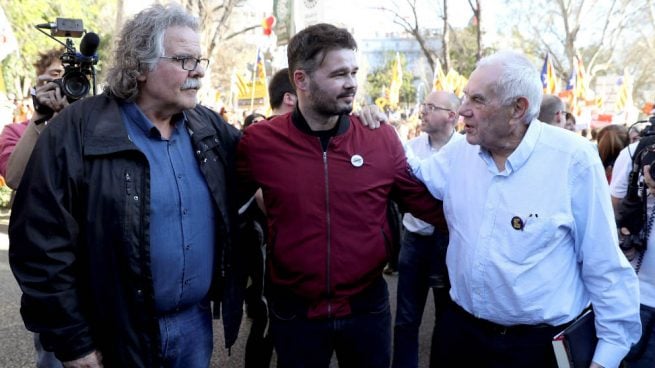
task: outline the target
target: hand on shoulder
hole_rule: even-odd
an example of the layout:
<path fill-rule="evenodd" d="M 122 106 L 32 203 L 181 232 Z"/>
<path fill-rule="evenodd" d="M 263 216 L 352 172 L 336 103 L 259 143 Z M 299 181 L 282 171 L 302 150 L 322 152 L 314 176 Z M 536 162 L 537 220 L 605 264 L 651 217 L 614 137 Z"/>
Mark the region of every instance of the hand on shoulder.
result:
<path fill-rule="evenodd" d="M 363 125 L 368 127 L 371 129 L 376 129 L 380 127 L 381 123 L 388 122 L 387 116 L 381 111 L 377 105 L 373 104 L 365 106 L 360 110 L 352 113 L 359 117 Z"/>

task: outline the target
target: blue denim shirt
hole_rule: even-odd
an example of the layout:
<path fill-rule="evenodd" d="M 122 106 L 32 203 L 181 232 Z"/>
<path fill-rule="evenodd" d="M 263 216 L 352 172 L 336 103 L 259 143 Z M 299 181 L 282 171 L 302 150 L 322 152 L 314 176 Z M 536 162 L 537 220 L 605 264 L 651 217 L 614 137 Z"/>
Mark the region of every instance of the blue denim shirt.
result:
<path fill-rule="evenodd" d="M 207 296 L 211 284 L 214 259 L 215 230 L 214 225 L 215 213 L 209 190 L 195 158 L 192 145 L 183 114 L 173 117 L 174 128 L 169 140 L 162 138 L 159 131 L 134 103 L 123 103 L 121 107 L 124 122 L 131 140 L 147 157 L 150 169 L 150 252 L 156 308 L 159 314 L 180 310 L 197 303 Z"/>

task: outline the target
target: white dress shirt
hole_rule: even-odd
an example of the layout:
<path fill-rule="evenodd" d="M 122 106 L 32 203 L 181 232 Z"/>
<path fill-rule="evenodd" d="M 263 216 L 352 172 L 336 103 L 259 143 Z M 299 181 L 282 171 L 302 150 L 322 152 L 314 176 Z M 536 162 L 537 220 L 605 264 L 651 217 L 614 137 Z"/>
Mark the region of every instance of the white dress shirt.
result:
<path fill-rule="evenodd" d="M 405 144 L 406 148 L 411 150 L 420 159 L 424 159 L 440 150 L 436 148 L 433 148 L 430 143 L 429 135 L 423 133 L 418 136 L 410 140 Z M 421 235 L 428 236 L 432 234 L 434 230 L 433 226 L 415 217 L 411 213 L 406 213 L 403 217 L 403 226 L 409 231 Z M 464 139 L 464 135 L 454 132 L 453 133 L 446 145 L 450 144 L 453 142 Z"/>
<path fill-rule="evenodd" d="M 596 327 L 599 340 L 593 360 L 605 367 L 616 367 L 642 333 L 639 315 L 639 289 L 636 275 L 618 247 L 616 228 L 605 173 L 595 147 L 585 139 L 571 132 L 533 120 L 517 149 L 507 159 L 505 170 L 499 172 L 489 152 L 464 140 L 448 145 L 438 153 L 421 162 L 409 151 L 408 158 L 417 177 L 423 181 L 435 197 L 443 200 L 450 238 L 447 256 L 447 264 L 452 287 L 450 293 L 456 303 L 475 316 L 504 325 L 548 323 L 556 326 L 570 321 L 592 302 L 596 315 Z"/>

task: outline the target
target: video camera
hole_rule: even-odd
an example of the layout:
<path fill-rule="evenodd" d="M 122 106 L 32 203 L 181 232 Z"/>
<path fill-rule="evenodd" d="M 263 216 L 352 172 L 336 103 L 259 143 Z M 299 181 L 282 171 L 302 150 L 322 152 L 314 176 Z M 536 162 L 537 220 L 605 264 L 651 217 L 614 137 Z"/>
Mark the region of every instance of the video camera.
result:
<path fill-rule="evenodd" d="M 640 136 L 643 137 L 655 135 L 655 115 L 651 115 L 647 121 L 642 121 L 649 124 L 645 126 L 645 128 L 640 132 Z"/>
<path fill-rule="evenodd" d="M 69 102 L 74 102 L 86 96 L 89 92 L 92 85 L 94 96 L 96 93 L 96 77 L 95 66 L 98 62 L 98 58 L 96 52 L 99 46 L 100 40 L 97 34 L 92 32 L 86 32 L 80 19 L 57 18 L 55 23 L 49 23 L 39 24 L 35 26 L 37 30 L 64 46 L 66 50 L 60 57 L 62 63 L 64 67 L 64 73 L 63 77 L 54 81 L 60 86 L 61 90 L 67 98 Z M 74 44 L 71 38 L 78 38 L 82 37 L 80 44 L 80 52 L 76 51 Z M 67 37 L 65 45 L 54 37 Z M 51 31 L 49 35 L 44 29 Z M 92 84 L 88 81 L 90 76 Z M 41 107 L 48 108 L 41 105 Z"/>

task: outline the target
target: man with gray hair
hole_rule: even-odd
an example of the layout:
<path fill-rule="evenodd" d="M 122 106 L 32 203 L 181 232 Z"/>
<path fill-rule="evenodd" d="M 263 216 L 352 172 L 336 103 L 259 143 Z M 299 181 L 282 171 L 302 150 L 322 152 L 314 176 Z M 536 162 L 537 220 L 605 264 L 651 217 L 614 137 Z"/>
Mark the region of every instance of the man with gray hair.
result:
<path fill-rule="evenodd" d="M 27 329 L 39 333 L 45 350 L 53 351 L 66 367 L 208 367 L 213 349 L 211 302 L 222 304 L 227 346 L 234 342 L 241 317 L 242 300 L 233 296 L 233 253 L 236 218 L 234 159 L 239 133 L 213 112 L 197 104 L 197 93 L 209 61 L 201 56 L 198 20 L 176 5 L 152 5 L 125 23 L 116 46 L 104 94 L 79 100 L 58 114 L 41 134 L 28 163 L 11 213 L 9 262 L 22 291 L 21 311 Z"/>
<path fill-rule="evenodd" d="M 591 367 L 617 367 L 640 335 L 638 282 L 634 271 L 620 251 L 607 183 L 596 149 L 583 138 L 537 121 L 542 90 L 537 69 L 524 55 L 505 50 L 482 59 L 470 77 L 459 113 L 463 117 L 466 139 L 447 145 L 436 154 L 420 161 L 408 151 L 408 156 L 415 174 L 423 181 L 434 196 L 443 200 L 450 235 L 447 259 L 453 301 L 445 312 L 438 330 L 431 360 L 447 366 L 516 367 L 557 367 L 551 342 L 554 336 L 579 316 L 591 304 L 595 313 L 595 325 L 598 339 Z"/>
<path fill-rule="evenodd" d="M 565 127 L 566 119 L 564 103 L 562 101 L 558 96 L 552 95 L 544 95 L 541 102 L 538 120 L 556 126 L 563 128 Z"/>

